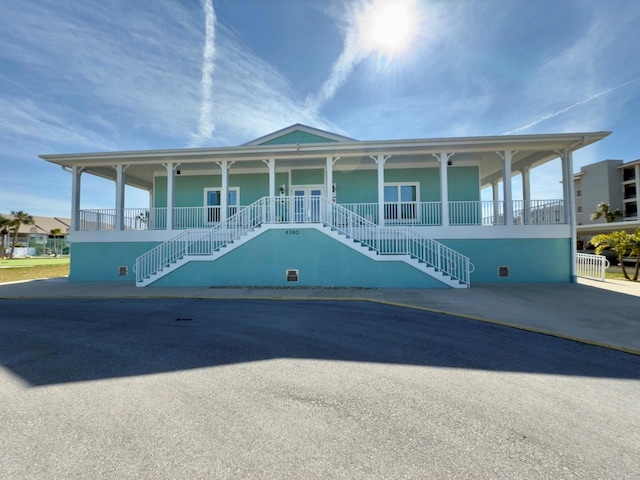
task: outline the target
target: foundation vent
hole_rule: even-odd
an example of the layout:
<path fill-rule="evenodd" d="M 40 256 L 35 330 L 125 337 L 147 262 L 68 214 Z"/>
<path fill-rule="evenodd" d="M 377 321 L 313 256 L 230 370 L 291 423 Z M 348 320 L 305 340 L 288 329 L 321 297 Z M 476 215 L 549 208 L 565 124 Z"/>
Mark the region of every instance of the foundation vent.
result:
<path fill-rule="evenodd" d="M 286 281 L 289 282 L 298 282 L 299 278 L 299 270 L 295 269 L 287 269 L 286 272 Z"/>
<path fill-rule="evenodd" d="M 503 278 L 509 278 L 510 276 L 510 267 L 508 266 L 499 266 L 498 269 L 498 277 Z"/>
<path fill-rule="evenodd" d="M 127 276 L 128 274 L 128 267 L 124 266 L 119 266 L 118 269 L 118 276 Z"/>

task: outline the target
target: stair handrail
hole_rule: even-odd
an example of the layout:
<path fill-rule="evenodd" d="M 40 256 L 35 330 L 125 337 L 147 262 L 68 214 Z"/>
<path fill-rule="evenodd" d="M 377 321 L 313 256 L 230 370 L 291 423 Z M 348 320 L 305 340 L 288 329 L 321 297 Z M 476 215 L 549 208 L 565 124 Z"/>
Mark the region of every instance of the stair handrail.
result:
<path fill-rule="evenodd" d="M 461 282 L 470 287 L 470 275 L 474 268 L 467 257 L 441 243 L 405 226 L 381 226 L 339 205 L 329 201 L 323 197 L 325 215 L 323 221 L 339 232 L 370 248 L 380 254 L 406 254 Z"/>
<path fill-rule="evenodd" d="M 137 258 L 135 265 L 136 281 L 140 282 L 177 261 L 188 255 L 211 255 L 216 251 L 267 221 L 269 215 L 266 206 L 266 196 L 255 202 L 238 210 L 235 214 L 207 229 L 191 229 L 183 231 L 174 237 L 158 245 Z"/>
<path fill-rule="evenodd" d="M 381 254 L 406 254 L 468 286 L 470 285 L 470 274 L 473 270 L 473 266 L 467 257 L 441 243 L 405 226 L 381 226 L 321 196 L 313 196 L 320 201 L 320 220 L 326 225 Z M 140 282 L 166 267 L 188 255 L 210 255 L 262 224 L 277 221 L 275 215 L 275 197 L 263 197 L 250 205 L 243 207 L 234 215 L 208 229 L 194 229 L 186 230 L 150 250 L 136 259 L 135 267 L 136 281 Z"/>

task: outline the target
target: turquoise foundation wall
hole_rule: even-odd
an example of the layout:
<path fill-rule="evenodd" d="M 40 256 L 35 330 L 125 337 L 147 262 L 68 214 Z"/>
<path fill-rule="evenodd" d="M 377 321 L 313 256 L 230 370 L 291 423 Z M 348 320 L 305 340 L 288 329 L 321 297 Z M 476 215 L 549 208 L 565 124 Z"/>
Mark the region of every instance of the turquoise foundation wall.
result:
<path fill-rule="evenodd" d="M 159 242 L 97 243 L 81 243 L 73 242 L 72 247 L 73 251 L 70 262 L 70 281 L 118 281 L 135 283 L 135 275 L 133 268 L 136 258 L 158 245 Z M 128 275 L 124 277 L 118 275 L 118 266 L 128 266 Z"/>
<path fill-rule="evenodd" d="M 214 262 L 191 262 L 152 284 L 151 286 L 191 285 L 200 286 L 319 286 L 411 288 L 449 288 L 403 262 L 378 262 L 367 257 L 313 229 L 290 230 L 274 229 L 266 232 Z M 286 269 L 298 269 L 300 274 L 298 283 L 286 282 Z M 294 234 L 286 232 L 299 232 Z"/>
<path fill-rule="evenodd" d="M 470 258 L 471 263 L 475 264 L 475 272 L 471 274 L 471 282 L 477 282 L 531 282 L 535 283 L 556 282 L 571 282 L 571 244 L 570 239 L 492 239 L 488 240 L 472 239 L 470 240 L 440 240 L 443 244 Z M 498 278 L 498 266 L 510 266 L 510 278 Z"/>
<path fill-rule="evenodd" d="M 432 288 L 443 286 L 403 262 L 376 262 L 337 242 L 320 232 L 309 229 L 300 229 L 298 235 L 287 235 L 284 230 L 270 230 L 214 262 L 191 262 L 153 285 L 286 285 L 284 273 L 286 268 L 300 269 L 300 285 Z M 515 239 L 471 240 L 442 240 L 444 244 L 469 257 L 476 268 L 470 279 L 474 282 L 571 282 L 570 239 Z M 74 243 L 72 247 L 70 281 L 114 281 L 135 282 L 135 276 L 132 269 L 136 258 L 158 244 L 153 242 L 105 243 Z M 510 266 L 511 278 L 498 278 L 497 271 L 499 266 Z M 118 276 L 118 266 L 127 266 L 129 270 L 127 277 Z"/>

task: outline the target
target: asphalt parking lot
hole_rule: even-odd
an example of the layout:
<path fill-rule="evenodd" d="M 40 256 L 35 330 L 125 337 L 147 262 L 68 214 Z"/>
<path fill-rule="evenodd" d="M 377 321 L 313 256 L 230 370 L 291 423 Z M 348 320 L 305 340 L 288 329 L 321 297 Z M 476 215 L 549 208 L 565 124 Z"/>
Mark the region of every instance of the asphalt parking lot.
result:
<path fill-rule="evenodd" d="M 640 478 L 640 357 L 629 354 L 530 332 L 428 312 L 364 302 L 169 299 L 2 300 L 0 301 L 0 420 L 2 424 L 0 478 L 580 478 Z"/>

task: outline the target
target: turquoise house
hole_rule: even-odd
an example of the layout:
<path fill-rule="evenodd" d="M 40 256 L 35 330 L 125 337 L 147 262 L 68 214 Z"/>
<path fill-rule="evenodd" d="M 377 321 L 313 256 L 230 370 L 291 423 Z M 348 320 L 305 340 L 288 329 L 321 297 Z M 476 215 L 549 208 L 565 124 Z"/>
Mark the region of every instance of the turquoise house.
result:
<path fill-rule="evenodd" d="M 71 281 L 128 281 L 140 286 L 284 286 L 425 288 L 467 288 L 474 282 L 572 282 L 575 278 L 575 227 L 572 152 L 607 136 L 610 132 L 369 141 L 361 141 L 303 125 L 297 124 L 236 147 L 41 155 L 44 160 L 61 166 L 72 173 Z M 531 199 L 529 179 L 531 168 L 561 158 L 563 199 Z M 116 192 L 115 205 L 109 209 L 81 209 L 81 182 L 83 175 L 94 175 L 113 180 Z M 126 184 L 149 191 L 150 205 L 125 209 Z M 522 200 L 513 200 L 511 177 L 522 174 Z M 481 200 L 481 188 L 492 187 L 492 201 Z"/>

